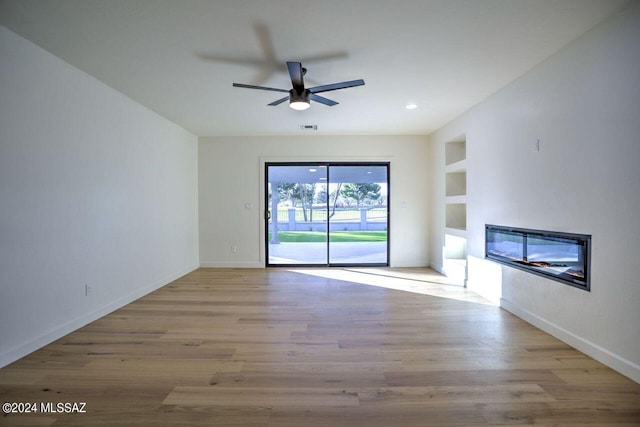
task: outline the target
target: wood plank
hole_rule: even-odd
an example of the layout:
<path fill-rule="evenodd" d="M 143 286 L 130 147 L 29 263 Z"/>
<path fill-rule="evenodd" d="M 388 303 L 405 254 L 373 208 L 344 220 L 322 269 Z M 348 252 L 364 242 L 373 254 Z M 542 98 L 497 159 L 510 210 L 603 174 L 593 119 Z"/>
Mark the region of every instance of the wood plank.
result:
<path fill-rule="evenodd" d="M 357 389 L 361 404 L 380 405 L 398 404 L 402 405 L 415 404 L 423 405 L 446 404 L 454 405 L 462 403 L 469 404 L 501 403 L 510 402 L 553 402 L 557 400 L 537 384 L 507 384 L 503 385 L 470 386 L 468 385 L 458 386 L 407 387 L 381 387 L 376 389 L 362 388 Z"/>
<path fill-rule="evenodd" d="M 416 426 L 425 427 L 432 426 L 443 427 L 462 426 L 469 427 L 489 425 L 478 405 L 461 404 L 451 405 L 370 405 L 357 407 L 335 408 L 274 408 L 269 425 L 275 427 L 322 427 L 333 426 L 348 427 L 355 426 L 378 427 L 401 426 Z"/>
<path fill-rule="evenodd" d="M 291 388 L 227 387 L 175 387 L 161 404 L 166 405 L 175 405 L 186 406 L 199 405 L 233 407 L 238 406 L 267 407 L 311 407 L 315 408 L 328 407 L 346 407 L 359 405 L 359 400 L 356 392 L 340 388 L 305 388 L 295 387 Z"/>
<path fill-rule="evenodd" d="M 295 389 L 300 387 L 305 388 L 334 388 L 339 387 L 346 388 L 387 387 L 385 376 L 381 373 L 363 372 L 351 372 L 347 375 L 341 372 L 304 372 L 294 371 L 276 372 L 271 371 L 267 372 L 216 373 L 208 384 L 220 387 L 255 387 L 290 388 Z"/>
<path fill-rule="evenodd" d="M 384 373 L 390 386 L 416 386 L 425 385 L 438 386 L 449 386 L 464 385 L 472 387 L 475 386 L 483 386 L 500 384 L 523 383 L 531 383 L 540 385 L 547 384 L 564 384 L 563 380 L 549 370 L 476 370 L 454 371 L 445 370 L 443 371 L 388 371 Z"/>

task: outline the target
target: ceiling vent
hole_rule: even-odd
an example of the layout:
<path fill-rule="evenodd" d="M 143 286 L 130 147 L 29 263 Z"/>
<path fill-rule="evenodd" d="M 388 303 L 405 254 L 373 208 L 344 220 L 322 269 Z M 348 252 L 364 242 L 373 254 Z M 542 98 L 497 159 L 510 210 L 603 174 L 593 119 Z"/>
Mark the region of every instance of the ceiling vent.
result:
<path fill-rule="evenodd" d="M 299 125 L 299 129 L 302 130 L 307 131 L 314 130 L 318 130 L 318 126 L 316 125 Z"/>

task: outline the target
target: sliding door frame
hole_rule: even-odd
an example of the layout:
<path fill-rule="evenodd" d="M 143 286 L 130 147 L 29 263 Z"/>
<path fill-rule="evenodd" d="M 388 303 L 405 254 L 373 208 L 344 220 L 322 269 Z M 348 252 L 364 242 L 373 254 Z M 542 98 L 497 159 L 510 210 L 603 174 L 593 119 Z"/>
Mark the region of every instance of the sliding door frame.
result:
<path fill-rule="evenodd" d="M 390 208 L 391 204 L 390 165 L 390 161 L 293 161 L 289 162 L 285 161 L 277 162 L 264 162 L 264 204 L 263 209 L 264 233 L 265 265 L 267 268 L 276 267 L 388 267 L 390 264 L 391 215 Z M 269 211 L 270 207 L 269 196 L 269 167 L 280 166 L 284 167 L 288 166 L 319 167 L 326 167 L 327 194 L 328 192 L 328 187 L 331 182 L 331 167 L 340 166 L 352 166 L 365 167 L 369 166 L 386 168 L 386 182 L 387 186 L 386 203 L 386 212 L 387 216 L 386 227 L 386 262 L 382 263 L 332 263 L 330 260 L 330 243 L 329 239 L 331 231 L 330 226 L 331 222 L 329 216 L 330 205 L 327 200 L 326 208 L 327 212 L 326 237 L 326 263 L 298 263 L 284 264 L 286 263 L 272 264 L 269 261 L 269 222 L 270 218 Z"/>

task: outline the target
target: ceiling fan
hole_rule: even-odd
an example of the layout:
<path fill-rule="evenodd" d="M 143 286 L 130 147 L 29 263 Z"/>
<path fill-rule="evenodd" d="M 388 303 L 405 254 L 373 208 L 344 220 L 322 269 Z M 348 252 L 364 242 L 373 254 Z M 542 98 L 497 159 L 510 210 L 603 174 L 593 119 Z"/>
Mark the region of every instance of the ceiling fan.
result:
<path fill-rule="evenodd" d="M 287 66 L 292 84 L 292 90 L 283 89 L 237 83 L 233 83 L 233 87 L 264 90 L 289 93 L 290 94 L 267 105 L 272 106 L 276 106 L 288 100 L 290 101 L 290 108 L 297 110 L 304 110 L 309 108 L 311 100 L 330 106 L 336 105 L 339 103 L 319 95 L 319 93 L 364 85 L 364 80 L 361 79 L 330 84 L 317 86 L 310 88 L 305 88 L 303 77 L 306 73 L 306 68 L 303 68 L 301 62 L 287 62 Z"/>
<path fill-rule="evenodd" d="M 248 66 L 257 68 L 257 73 L 250 83 L 254 85 L 261 85 L 270 79 L 275 73 L 286 72 L 286 68 L 282 67 L 283 63 L 278 57 L 276 47 L 273 42 L 273 38 L 268 26 L 264 23 L 256 22 L 253 27 L 260 49 L 261 54 L 257 56 L 248 56 L 226 55 L 211 53 L 200 53 L 196 56 L 205 61 L 210 61 Z M 330 52 L 319 53 L 304 57 L 298 62 L 307 63 L 316 63 L 330 60 L 343 59 L 348 57 L 347 51 L 334 51 Z M 306 83 L 311 83 L 308 79 Z"/>

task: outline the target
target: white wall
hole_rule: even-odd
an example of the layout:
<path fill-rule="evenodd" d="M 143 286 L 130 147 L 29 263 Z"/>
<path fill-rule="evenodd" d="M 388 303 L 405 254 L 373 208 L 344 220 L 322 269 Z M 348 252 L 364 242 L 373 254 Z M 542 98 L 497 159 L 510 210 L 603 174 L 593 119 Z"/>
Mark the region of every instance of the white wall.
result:
<path fill-rule="evenodd" d="M 469 279 L 476 287 L 491 286 L 482 272 L 484 261 L 484 227 L 486 223 L 589 234 L 593 236 L 591 293 L 507 267 L 502 267 L 502 306 L 640 382 L 640 264 L 637 259 L 640 240 L 640 120 L 640 6 L 634 8 L 613 18 L 580 38 L 534 69 L 433 135 L 430 151 L 432 158 L 434 237 L 431 247 L 432 263 L 441 259 L 443 228 L 444 142 L 463 133 L 467 134 L 468 204 L 467 232 L 470 263 Z M 531 151 L 537 138 L 540 142 L 540 152 Z"/>
<path fill-rule="evenodd" d="M 6 29 L 0 26 L 0 367 L 196 268 L 198 264 L 197 197 L 197 138 L 189 133 Z M 85 296 L 85 284 L 92 287 L 92 296 Z"/>
<path fill-rule="evenodd" d="M 428 264 L 428 216 L 427 139 L 423 137 L 401 136 L 307 136 L 289 137 L 229 137 L 201 138 L 199 145 L 200 265 L 207 267 L 261 267 L 265 266 L 264 251 L 264 163 L 271 161 L 390 161 L 390 198 L 391 202 L 390 249 L 390 262 L 392 266 L 424 266 Z M 233 244 L 238 248 L 236 254 L 231 251 Z M 247 203 L 253 205 L 252 209 L 244 208 Z"/>

